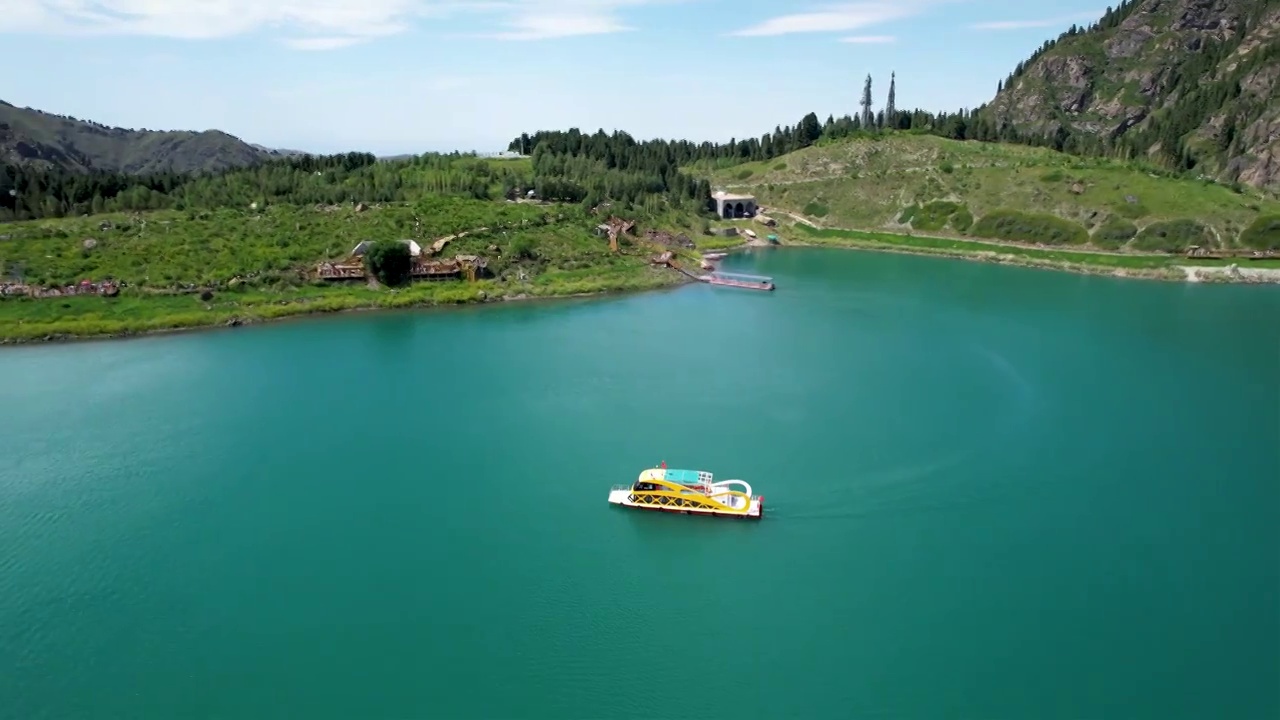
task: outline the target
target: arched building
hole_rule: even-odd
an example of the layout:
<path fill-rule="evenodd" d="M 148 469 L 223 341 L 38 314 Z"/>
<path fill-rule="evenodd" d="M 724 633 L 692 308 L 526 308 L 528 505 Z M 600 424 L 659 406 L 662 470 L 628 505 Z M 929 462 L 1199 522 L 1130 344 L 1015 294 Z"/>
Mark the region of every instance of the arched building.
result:
<path fill-rule="evenodd" d="M 731 194 L 723 191 L 718 191 L 712 195 L 716 205 L 716 211 L 718 216 L 725 219 L 753 217 L 758 209 L 755 196 Z"/>

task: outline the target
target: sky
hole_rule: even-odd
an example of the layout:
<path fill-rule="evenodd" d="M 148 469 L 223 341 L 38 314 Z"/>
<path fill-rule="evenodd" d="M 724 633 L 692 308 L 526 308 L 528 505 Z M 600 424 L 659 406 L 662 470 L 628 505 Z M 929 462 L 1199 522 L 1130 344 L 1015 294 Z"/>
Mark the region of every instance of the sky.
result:
<path fill-rule="evenodd" d="M 785 0 L 0 0 L 0 41 L 10 64 L 0 75 L 0 100 L 126 128 L 223 130 L 252 143 L 319 153 L 363 151 L 384 155 L 457 150 L 498 151 L 522 132 L 579 128 L 585 132 L 623 130 L 642 140 L 657 137 L 721 142 L 771 132 L 775 126 L 793 124 L 811 110 L 820 116 L 856 114 L 865 77 L 872 75 L 875 108 L 884 106 L 891 71 L 897 74 L 897 108 L 953 111 L 990 101 L 1000 80 L 1045 40 L 1102 16 L 1107 4 L 1078 0 L 872 0 L 856 2 Z"/>

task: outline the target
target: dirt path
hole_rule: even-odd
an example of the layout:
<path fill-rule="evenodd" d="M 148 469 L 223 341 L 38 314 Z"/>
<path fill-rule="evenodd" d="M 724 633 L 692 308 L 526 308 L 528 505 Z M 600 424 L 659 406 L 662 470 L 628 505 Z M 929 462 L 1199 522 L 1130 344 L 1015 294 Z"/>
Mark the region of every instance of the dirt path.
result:
<path fill-rule="evenodd" d="M 765 214 L 785 216 L 815 229 L 828 229 L 840 231 L 874 233 L 948 241 L 953 241 L 986 246 L 996 249 L 1017 250 L 1034 250 L 1057 251 L 1107 256 L 1142 257 L 1168 257 L 1162 253 L 1144 253 L 1111 251 L 1067 245 L 1054 246 L 967 237 L 948 236 L 915 231 L 905 232 L 886 229 L 868 230 L 821 225 L 793 212 L 770 206 Z"/>
<path fill-rule="evenodd" d="M 767 215 L 782 215 L 790 218 L 795 221 L 809 226 L 815 229 L 824 229 L 822 226 L 802 216 L 792 212 L 778 208 L 772 207 L 762 211 Z"/>

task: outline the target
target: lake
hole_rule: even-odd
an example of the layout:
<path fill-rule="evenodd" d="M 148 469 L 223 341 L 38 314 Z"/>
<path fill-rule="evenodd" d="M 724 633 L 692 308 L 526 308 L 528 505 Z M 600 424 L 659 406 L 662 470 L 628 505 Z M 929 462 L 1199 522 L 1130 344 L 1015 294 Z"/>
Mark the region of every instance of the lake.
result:
<path fill-rule="evenodd" d="M 0 349 L 0 717 L 614 718 L 1263 718 L 1280 714 L 1280 288 L 1156 283 L 891 254 L 794 247 L 732 256 L 723 269 L 773 275 L 776 293 L 701 286 L 602 299 L 342 316 L 174 336 Z M 608 489 L 661 462 L 748 481 L 767 501 L 760 522 L 648 513 L 608 505 Z"/>

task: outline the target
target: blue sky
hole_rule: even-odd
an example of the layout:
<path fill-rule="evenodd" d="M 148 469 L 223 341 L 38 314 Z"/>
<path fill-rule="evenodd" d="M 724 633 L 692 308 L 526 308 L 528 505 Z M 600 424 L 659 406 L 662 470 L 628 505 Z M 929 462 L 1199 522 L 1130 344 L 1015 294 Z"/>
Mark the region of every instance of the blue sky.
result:
<path fill-rule="evenodd" d="M 321 152 L 361 150 L 384 154 L 438 150 L 501 150 L 519 132 L 542 129 L 625 130 L 640 138 L 669 137 L 719 141 L 762 134 L 814 110 L 821 117 L 856 112 L 864 78 L 871 73 L 876 108 L 883 106 L 891 70 L 897 73 L 897 107 L 953 110 L 989 101 L 999 80 L 1047 38 L 1100 17 L 1107 5 L 1078 0 L 871 0 L 860 2 L 729 0 L 4 0 L 0 30 L 10 67 L 0 77 L 0 100 L 124 127 L 159 129 L 222 129 L 253 143 Z"/>

